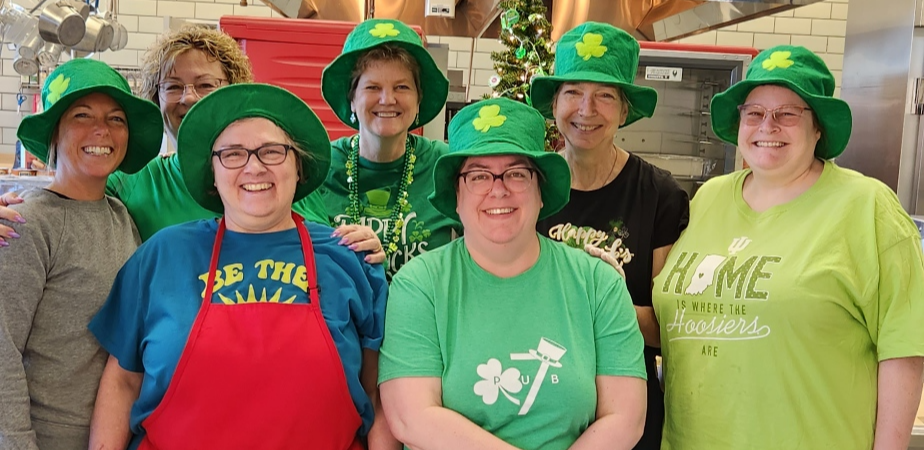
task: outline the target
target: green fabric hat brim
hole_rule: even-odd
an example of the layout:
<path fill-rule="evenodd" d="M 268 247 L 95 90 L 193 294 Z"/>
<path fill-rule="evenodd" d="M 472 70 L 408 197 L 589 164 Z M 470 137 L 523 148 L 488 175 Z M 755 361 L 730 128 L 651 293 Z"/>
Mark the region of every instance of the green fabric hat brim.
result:
<path fill-rule="evenodd" d="M 743 103 L 754 88 L 764 85 L 776 85 L 785 87 L 796 93 L 808 104 L 822 128 L 822 137 L 816 145 L 814 155 L 825 160 L 834 158 L 842 154 L 846 147 L 852 130 L 852 113 L 847 103 L 837 98 L 810 94 L 797 84 L 786 78 L 764 77 L 759 79 L 745 80 L 737 83 L 725 91 L 714 96 L 710 106 L 712 127 L 717 137 L 730 144 L 738 146 L 738 133 L 740 114 L 737 107 Z"/>
<path fill-rule="evenodd" d="M 658 95 L 656 90 L 652 88 L 623 82 L 610 75 L 595 71 L 575 71 L 563 76 L 537 76 L 532 79 L 530 93 L 532 104 L 545 118 L 554 120 L 552 106 L 553 100 L 561 84 L 568 82 L 572 83 L 591 82 L 615 86 L 622 90 L 629 102 L 629 111 L 625 122 L 620 128 L 627 126 L 645 117 L 651 118 L 657 105 Z"/>
<path fill-rule="evenodd" d="M 238 120 L 248 118 L 265 118 L 274 123 L 286 132 L 300 148 L 309 154 L 312 158 L 301 158 L 303 182 L 297 184 L 293 203 L 306 197 L 324 182 L 330 167 L 331 148 L 327 132 L 319 118 L 302 100 L 282 88 L 264 84 L 236 84 L 220 88 L 197 102 L 184 117 L 178 133 L 177 152 L 184 182 L 190 194 L 202 207 L 222 215 L 225 208 L 220 197 L 215 195 L 212 150 L 214 142 L 226 127 Z"/>
<path fill-rule="evenodd" d="M 64 112 L 76 101 L 85 96 L 98 92 L 108 95 L 122 107 L 127 119 L 129 137 L 125 156 L 118 169 L 126 173 L 136 173 L 159 154 L 164 130 L 163 119 L 159 108 L 151 102 L 137 97 L 111 85 L 91 85 L 68 92 L 49 108 L 41 113 L 23 118 L 17 132 L 17 137 L 28 151 L 44 163 L 48 163 L 48 154 L 51 138 Z"/>
<path fill-rule="evenodd" d="M 568 203 L 570 196 L 570 169 L 563 157 L 555 152 L 540 153 L 527 151 L 512 143 L 493 143 L 487 146 L 455 151 L 439 158 L 433 172 L 434 191 L 428 198 L 431 204 L 446 217 L 461 223 L 458 213 L 456 188 L 458 181 L 458 173 L 466 158 L 475 157 L 513 155 L 520 155 L 531 159 L 542 173 L 544 180 L 540 187 L 543 206 L 539 213 L 539 221 L 558 212 Z"/>
<path fill-rule="evenodd" d="M 358 60 L 363 53 L 379 45 L 391 44 L 402 48 L 409 52 L 416 60 L 420 68 L 420 99 L 418 123 L 412 127 L 423 126 L 433 120 L 442 110 L 446 102 L 449 90 L 449 82 L 437 66 L 428 51 L 420 45 L 398 40 L 380 39 L 374 45 L 370 45 L 341 54 L 323 70 L 321 86 L 323 97 L 337 116 L 345 125 L 358 130 L 359 124 L 349 120 L 352 113 L 348 96 L 352 79 L 352 73 Z"/>

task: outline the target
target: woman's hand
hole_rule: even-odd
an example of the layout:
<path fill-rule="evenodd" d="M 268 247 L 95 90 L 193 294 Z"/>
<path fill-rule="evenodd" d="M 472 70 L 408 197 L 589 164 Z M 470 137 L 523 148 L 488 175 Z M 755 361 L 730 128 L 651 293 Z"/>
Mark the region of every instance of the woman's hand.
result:
<path fill-rule="evenodd" d="M 589 244 L 584 247 L 585 252 L 586 252 L 592 256 L 599 258 L 610 265 L 620 274 L 623 279 L 625 279 L 625 273 L 620 262 L 610 253 L 598 247 Z"/>
<path fill-rule="evenodd" d="M 380 240 L 374 231 L 369 226 L 353 225 L 342 225 L 336 228 L 332 236 L 337 237 L 341 237 L 339 244 L 347 246 L 355 252 L 360 252 L 365 251 L 370 253 L 363 259 L 370 264 L 380 264 L 384 262 L 386 258 L 385 252 Z"/>
<path fill-rule="evenodd" d="M 20 203 L 25 201 L 15 193 L 10 192 L 0 196 L 0 218 L 11 222 L 22 223 L 26 222 L 20 214 L 7 206 Z M 20 237 L 13 228 L 0 224 L 0 247 L 4 247 L 9 245 L 8 240 Z"/>

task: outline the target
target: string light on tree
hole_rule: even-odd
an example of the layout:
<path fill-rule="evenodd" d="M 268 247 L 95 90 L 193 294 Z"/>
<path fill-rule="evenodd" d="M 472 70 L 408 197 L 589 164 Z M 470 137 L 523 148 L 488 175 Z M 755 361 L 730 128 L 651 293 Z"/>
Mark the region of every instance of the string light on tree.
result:
<path fill-rule="evenodd" d="M 505 97 L 531 104 L 529 94 L 529 83 L 534 76 L 551 74 L 554 58 L 551 41 L 546 38 L 551 36 L 551 25 L 547 16 L 547 10 L 542 0 L 501 0 L 498 6 L 501 11 L 501 33 L 499 39 L 508 49 L 504 51 L 491 53 L 498 79 L 492 78 L 490 85 L 493 89 L 492 97 Z M 553 123 L 547 122 L 547 150 L 553 150 L 561 137 Z"/>

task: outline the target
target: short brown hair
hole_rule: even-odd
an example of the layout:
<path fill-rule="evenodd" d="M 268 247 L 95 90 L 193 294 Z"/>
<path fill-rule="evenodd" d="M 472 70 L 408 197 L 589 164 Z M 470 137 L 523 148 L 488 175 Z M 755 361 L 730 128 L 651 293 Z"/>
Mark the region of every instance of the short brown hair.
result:
<path fill-rule="evenodd" d="M 159 106 L 158 86 L 163 76 L 172 70 L 177 56 L 189 50 L 199 50 L 205 53 L 209 60 L 220 62 L 225 76 L 230 84 L 254 82 L 250 61 L 232 37 L 218 30 L 202 26 L 188 25 L 178 30 L 165 33 L 145 52 L 142 62 L 142 85 L 140 96 L 153 102 Z"/>
<path fill-rule="evenodd" d="M 358 58 L 351 74 L 350 88 L 348 94 L 348 100 L 352 101 L 354 96 L 361 76 L 370 66 L 380 62 L 398 62 L 404 65 L 412 74 L 414 80 L 415 88 L 418 93 L 418 103 L 421 97 L 420 76 L 420 66 L 416 59 L 405 49 L 392 44 L 383 44 L 367 51 Z"/>

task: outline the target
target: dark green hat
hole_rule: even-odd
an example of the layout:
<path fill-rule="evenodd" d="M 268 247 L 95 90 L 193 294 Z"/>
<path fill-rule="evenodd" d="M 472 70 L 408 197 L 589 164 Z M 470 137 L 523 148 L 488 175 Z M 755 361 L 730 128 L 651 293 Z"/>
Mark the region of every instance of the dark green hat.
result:
<path fill-rule="evenodd" d="M 379 45 L 390 44 L 407 50 L 416 60 L 420 68 L 420 80 L 421 86 L 418 124 L 422 126 L 430 122 L 442 111 L 448 95 L 449 83 L 428 52 L 424 47 L 418 34 L 412 29 L 401 21 L 388 19 L 370 19 L 358 24 L 347 37 L 341 54 L 325 68 L 322 74 L 322 95 L 341 121 L 354 129 L 358 129 L 359 125 L 350 120 L 351 114 L 349 94 L 353 71 L 357 61 L 363 53 Z"/>
<path fill-rule="evenodd" d="M 740 116 L 737 107 L 743 104 L 749 94 L 755 87 L 763 85 L 778 85 L 788 88 L 798 95 L 808 104 L 820 123 L 822 135 L 815 148 L 815 155 L 820 158 L 827 159 L 835 158 L 843 152 L 848 142 L 852 128 L 852 115 L 848 104 L 842 100 L 833 97 L 836 82 L 823 60 L 806 48 L 799 46 L 782 45 L 765 50 L 758 54 L 748 69 L 745 80 L 739 82 L 720 94 L 715 95 L 711 103 L 711 119 L 714 132 L 721 139 L 734 145 L 738 145 L 738 131 Z"/>
<path fill-rule="evenodd" d="M 159 154 L 164 130 L 163 119 L 158 107 L 150 101 L 134 96 L 128 83 L 124 77 L 106 64 L 92 59 L 73 59 L 61 65 L 46 78 L 42 91 L 43 112 L 23 118 L 17 132 L 17 137 L 25 148 L 43 162 L 47 163 L 51 139 L 63 113 L 77 100 L 90 94 L 99 92 L 108 95 L 121 106 L 126 116 L 129 137 L 125 156 L 118 170 L 134 174 Z"/>
<path fill-rule="evenodd" d="M 445 216 L 458 221 L 456 189 L 457 174 L 466 158 L 471 157 L 503 155 L 522 155 L 533 159 L 546 180 L 540 187 L 543 204 L 539 214 L 540 220 L 561 210 L 569 202 L 571 179 L 569 166 L 562 156 L 554 152 L 545 152 L 545 121 L 536 110 L 522 103 L 505 98 L 497 98 L 479 101 L 460 110 L 453 118 L 449 126 L 449 152 L 438 159 L 433 173 L 434 193 L 429 196 L 430 203 Z"/>
<path fill-rule="evenodd" d="M 616 86 L 623 92 L 628 100 L 629 111 L 625 123 L 621 126 L 627 126 L 644 117 L 652 117 L 657 103 L 657 91 L 651 88 L 634 84 L 638 67 L 640 47 L 638 41 L 634 37 L 622 30 L 611 25 L 597 22 L 585 22 L 564 34 L 557 44 L 554 65 L 554 76 L 537 76 L 532 79 L 530 95 L 534 106 L 548 119 L 554 119 L 552 108 L 553 100 L 560 85 L 566 82 L 593 82 Z"/>
<path fill-rule="evenodd" d="M 320 120 L 305 102 L 285 89 L 265 84 L 242 83 L 222 87 L 198 101 L 188 112 L 180 126 L 177 143 L 179 163 L 187 190 L 202 207 L 220 214 L 224 213 L 222 199 L 214 193 L 214 174 L 212 168 L 212 148 L 215 141 L 224 130 L 235 121 L 246 118 L 264 118 L 270 120 L 286 132 L 294 141 L 298 147 L 309 154 L 310 158 L 301 158 L 302 179 L 297 185 L 293 202 L 303 199 L 323 183 L 329 170 L 331 151 L 328 134 Z"/>

